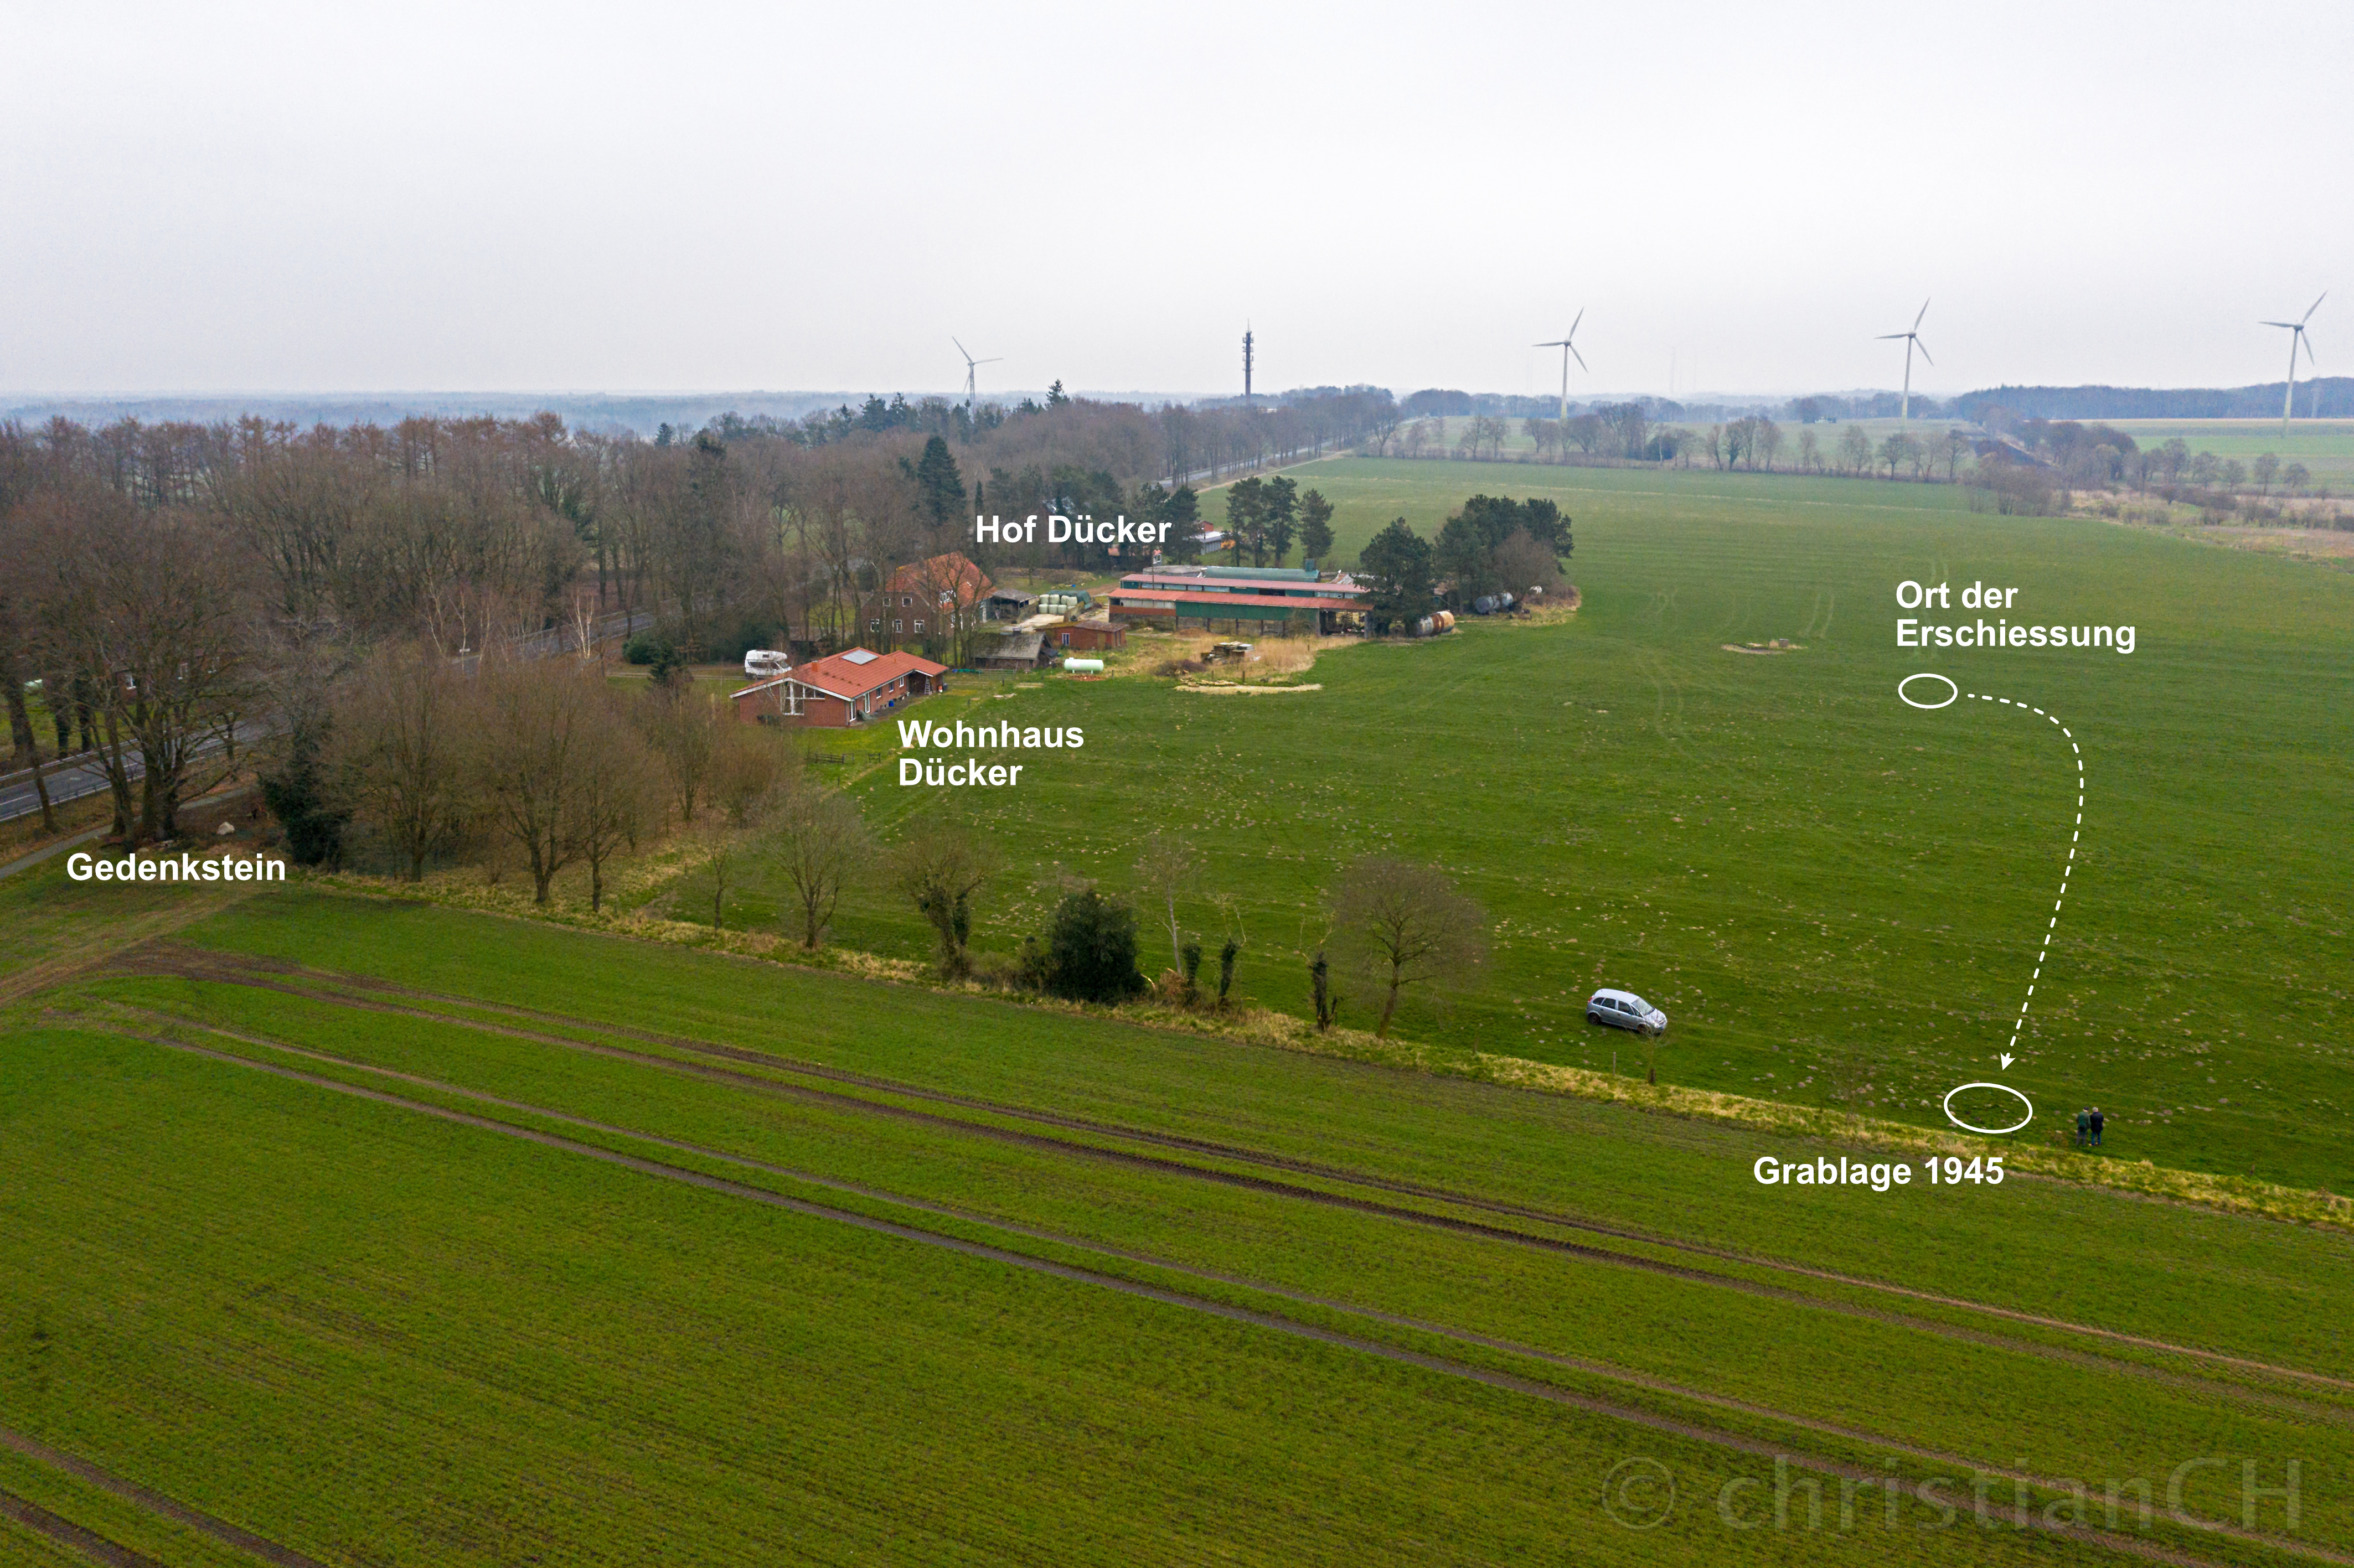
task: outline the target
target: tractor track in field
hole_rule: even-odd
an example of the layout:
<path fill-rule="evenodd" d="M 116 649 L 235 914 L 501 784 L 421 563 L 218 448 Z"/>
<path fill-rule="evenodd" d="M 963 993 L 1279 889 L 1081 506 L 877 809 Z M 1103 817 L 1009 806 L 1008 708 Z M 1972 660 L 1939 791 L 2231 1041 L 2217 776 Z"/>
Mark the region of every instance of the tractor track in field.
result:
<path fill-rule="evenodd" d="M 23 1526 L 88 1558 L 119 1568 L 167 1568 L 164 1563 L 130 1549 L 5 1490 L 0 1489 L 0 1516 L 11 1519 Z"/>
<path fill-rule="evenodd" d="M 1162 1173 L 1175 1173 L 1271 1194 L 1568 1255 L 1914 1331 L 1952 1342 L 2123 1375 L 2201 1396 L 2218 1396 L 2297 1421 L 2354 1427 L 2354 1412 L 2291 1393 L 2202 1378 L 2139 1362 L 1811 1296 L 1775 1286 L 1568 1242 L 1234 1173 L 920 1112 L 604 1044 L 577 1041 L 404 1011 L 406 1015 L 476 1027 L 510 1037 L 641 1065 L 761 1093 L 908 1119 L 1056 1153 L 1076 1154 Z M 129 1008 L 153 1022 L 196 1029 L 254 1046 L 407 1081 L 449 1093 L 771 1171 L 822 1186 L 854 1192 L 1084 1248 L 1108 1252 L 1185 1272 L 1193 1268 L 1109 1246 L 1027 1229 L 1016 1222 L 801 1172 L 657 1135 L 622 1128 L 332 1054 L 270 1037 L 167 1012 Z M 1238 1282 L 1283 1295 L 1284 1289 L 1235 1277 Z M 1523 1353 L 1546 1358 L 1553 1353 L 1530 1349 Z M 1378 1316 L 1374 1308 L 1344 1308 Z"/>
<path fill-rule="evenodd" d="M 1705 1269 L 1246 1175 L 1007 1128 L 638 1053 L 612 1045 L 501 1026 L 478 1019 L 338 993 L 336 988 L 393 995 L 652 1044 L 700 1055 L 1011 1119 L 1302 1175 L 1903 1299 L 2328 1390 L 2354 1392 L 2354 1380 L 1928 1291 L 1831 1270 L 1254 1149 L 1054 1113 L 928 1088 L 716 1042 L 428 991 L 371 977 L 270 964 L 164 942 L 118 956 L 111 972 L 161 975 L 249 986 L 316 1001 L 482 1030 L 906 1119 L 917 1119 L 990 1137 L 1291 1196 L 1806 1304 L 2006 1350 L 2017 1350 L 2173 1380 L 2178 1375 L 2134 1362 L 1896 1312 L 1882 1311 Z M 2290 1408 L 2354 1425 L 2354 1411 L 2299 1401 Z M 2186 1378 L 2186 1385 L 2264 1395 L 2207 1378 Z"/>
<path fill-rule="evenodd" d="M 1672 1436 L 1868 1485 L 1883 1484 L 1890 1473 L 1529 1378 L 1200 1295 L 811 1201 L 684 1167 L 176 1039 L 137 1033 L 113 1025 L 111 1032 L 164 1048 L 590 1159 L 645 1175 L 893 1237 L 1344 1349 Z M 1490 1349 L 1923 1461 L 2065 1495 L 2072 1483 L 1798 1416 L 1761 1404 L 1701 1393 L 1653 1377 L 1476 1334 L 1068 1237 L 688 1143 L 230 1031 L 170 1020 L 246 1044 L 618 1137 L 1094 1255 L 1140 1263 L 1180 1277 L 1235 1286 L 1276 1298 Z M 2049 1520 L 2031 1506 L 2016 1517 L 2022 1529 L 2180 1568 L 2223 1568 L 2219 1563 L 2147 1538 Z M 2294 1539 L 2201 1520 L 2195 1526 L 2218 1539 L 2354 1567 L 2354 1557 Z"/>
<path fill-rule="evenodd" d="M 85 1458 L 53 1447 L 22 1433 L 0 1425 L 0 1445 L 32 1461 L 66 1474 L 244 1552 L 283 1568 L 325 1568 L 314 1559 L 117 1475 Z M 149 1563 L 152 1560 L 108 1542 L 104 1544 L 121 1556 L 91 1552 L 103 1562 Z M 35 1529 L 45 1527 L 11 1513 Z M 59 1520 L 71 1531 L 82 1528 Z"/>

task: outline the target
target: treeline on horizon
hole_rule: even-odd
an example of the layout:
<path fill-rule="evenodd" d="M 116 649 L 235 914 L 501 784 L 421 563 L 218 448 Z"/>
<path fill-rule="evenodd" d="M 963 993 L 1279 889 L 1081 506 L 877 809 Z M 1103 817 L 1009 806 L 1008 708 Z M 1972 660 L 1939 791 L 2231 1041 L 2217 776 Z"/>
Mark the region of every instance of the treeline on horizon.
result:
<path fill-rule="evenodd" d="M 60 416 L 84 425 L 235 422 L 249 416 L 270 423 L 392 426 L 410 418 L 521 419 L 553 411 L 572 429 L 620 439 L 657 439 L 666 424 L 675 438 L 702 429 L 758 432 L 819 442 L 845 431 L 906 426 L 955 436 L 969 423 L 991 429 L 1021 408 L 1045 406 L 1035 399 L 981 405 L 969 419 L 960 400 L 937 396 L 757 393 L 677 395 L 550 394 L 350 396 L 258 395 L 236 399 L 192 396 L 34 400 L 0 415 L 35 425 Z M 2264 383 L 2237 387 L 2152 388 L 2108 386 L 2000 386 L 1943 398 L 1917 393 L 1911 399 L 1914 418 L 1967 420 L 2002 429 L 2019 420 L 2264 418 L 2278 417 L 2285 384 Z M 1297 388 L 1252 397 L 1204 397 L 1138 402 L 1072 397 L 1069 401 L 1133 408 L 1150 417 L 1177 408 L 1199 414 L 1335 406 L 1338 399 L 1391 400 L 1403 419 L 1436 417 L 1556 418 L 1557 397 L 1426 387 L 1395 399 L 1388 389 L 1363 385 Z M 1632 406 L 1652 423 L 1717 422 L 1750 416 L 1799 423 L 1899 417 L 1903 399 L 1893 390 L 1753 398 L 1678 399 L 1652 395 L 1569 401 L 1574 415 Z M 2299 418 L 2354 418 L 2354 377 L 2300 381 L 2296 412 Z"/>
<path fill-rule="evenodd" d="M 2141 388 L 2093 385 L 2072 387 L 1998 387 L 1941 399 L 1917 393 L 1910 398 L 1913 418 L 1965 420 L 2008 433 L 2027 420 L 2179 419 L 2278 418 L 2285 384 L 2270 382 L 2234 388 Z M 1798 423 L 1898 418 L 1903 406 L 1899 392 L 1886 391 L 1847 394 L 1813 394 L 1779 398 L 1681 401 L 1654 396 L 1567 402 L 1570 415 L 1609 416 L 1620 408 L 1636 408 L 1650 423 L 1713 422 L 1751 416 Z M 1398 404 L 1405 418 L 1483 416 L 1504 418 L 1554 418 L 1562 405 L 1556 397 L 1489 394 L 1432 388 L 1411 393 Z M 2296 412 L 2299 418 L 2354 417 L 2354 376 L 2299 382 Z"/>
<path fill-rule="evenodd" d="M 988 567 L 1089 570 L 1115 559 L 1103 545 L 1005 547 L 975 544 L 974 514 L 1155 517 L 1191 502 L 1193 484 L 1351 445 L 1395 429 L 1396 406 L 1387 396 L 1347 391 L 1273 407 L 1152 409 L 1066 397 L 1006 408 L 880 398 L 791 421 L 725 416 L 691 433 L 663 427 L 651 440 L 579 431 L 550 413 L 525 419 L 409 418 L 393 425 L 311 426 L 260 421 L 0 424 L 0 516 L 33 508 L 58 522 L 103 514 L 133 528 L 161 518 L 202 524 L 235 549 L 259 601 L 278 618 L 365 637 L 421 635 L 457 648 L 561 620 L 581 596 L 607 611 L 652 610 L 674 621 L 683 640 L 719 648 L 743 619 L 812 639 L 863 632 L 872 600 L 897 570 L 957 549 Z"/>

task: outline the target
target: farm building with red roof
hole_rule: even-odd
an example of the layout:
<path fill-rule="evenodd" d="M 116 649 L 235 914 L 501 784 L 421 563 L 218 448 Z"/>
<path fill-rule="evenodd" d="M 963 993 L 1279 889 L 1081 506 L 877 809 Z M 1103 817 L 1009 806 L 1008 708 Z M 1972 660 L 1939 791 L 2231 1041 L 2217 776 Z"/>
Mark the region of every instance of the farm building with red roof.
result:
<path fill-rule="evenodd" d="M 730 699 L 739 722 L 761 722 L 820 727 L 848 727 L 940 690 L 947 667 L 906 652 L 881 654 L 864 648 L 854 649 L 819 660 L 733 693 Z"/>

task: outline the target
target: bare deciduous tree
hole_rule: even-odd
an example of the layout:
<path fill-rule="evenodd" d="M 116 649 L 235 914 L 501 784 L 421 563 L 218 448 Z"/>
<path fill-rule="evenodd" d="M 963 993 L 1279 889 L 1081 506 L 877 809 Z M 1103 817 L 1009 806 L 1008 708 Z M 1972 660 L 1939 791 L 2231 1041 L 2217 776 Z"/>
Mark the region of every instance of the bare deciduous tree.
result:
<path fill-rule="evenodd" d="M 693 682 L 682 679 L 655 684 L 636 707 L 637 719 L 667 779 L 671 803 L 682 821 L 691 821 L 706 800 L 734 716 L 693 686 Z"/>
<path fill-rule="evenodd" d="M 602 678 L 567 661 L 520 662 L 504 658 L 486 658 L 480 668 L 472 784 L 493 830 L 518 850 L 533 878 L 535 902 L 546 905 L 556 875 L 583 852 L 578 798 L 581 766 L 592 743 L 592 732 L 614 721 L 605 703 Z"/>
<path fill-rule="evenodd" d="M 731 824 L 739 828 L 757 825 L 768 813 L 777 796 L 799 779 L 802 764 L 800 751 L 776 733 L 738 726 L 730 719 L 720 724 L 711 769 L 709 790 L 712 801 Z"/>
<path fill-rule="evenodd" d="M 874 850 L 855 806 L 843 794 L 804 779 L 780 793 L 775 815 L 774 853 L 779 870 L 794 890 L 799 908 L 801 944 L 806 950 L 818 949 L 846 881 L 861 867 L 873 863 Z"/>
<path fill-rule="evenodd" d="M 1517 530 L 1498 547 L 1494 556 L 1495 571 L 1508 589 L 1517 595 L 1527 596 L 1533 590 L 1545 595 L 1557 594 L 1565 579 L 1553 548 L 1532 537 L 1525 530 Z"/>
<path fill-rule="evenodd" d="M 711 923 L 715 931 L 724 930 L 724 904 L 726 890 L 735 880 L 746 850 L 744 832 L 716 811 L 690 825 L 689 838 L 702 856 L 705 874 L 711 883 Z"/>
<path fill-rule="evenodd" d="M 254 675 L 250 641 L 254 611 L 219 533 L 199 515 L 168 511 L 144 514 L 119 493 L 78 488 L 35 497 L 53 540 L 47 624 L 60 663 L 88 675 L 99 712 L 101 759 L 114 799 L 118 832 L 128 837 L 164 840 L 177 833 L 176 810 L 185 796 L 208 789 L 234 768 L 233 733 Z M 135 825 L 129 758 L 135 749 L 141 765 Z"/>
<path fill-rule="evenodd" d="M 409 881 L 419 881 L 427 860 L 458 842 L 467 819 L 467 738 L 472 718 L 465 683 L 446 660 L 429 648 L 413 644 L 383 648 L 361 668 L 337 704 L 329 750 L 338 789 L 358 818 L 402 857 Z"/>
<path fill-rule="evenodd" d="M 758 832 L 781 810 L 801 779 L 798 753 L 778 743 L 778 737 L 731 726 L 724 730 L 713 768 L 712 803 L 716 809 L 692 826 L 691 837 L 701 852 L 712 886 L 714 930 L 724 928 L 724 895 L 754 853 Z"/>
<path fill-rule="evenodd" d="M 1462 984 L 1485 961 L 1487 918 L 1479 906 L 1457 891 L 1451 880 L 1435 867 L 1371 854 L 1353 863 L 1343 873 L 1331 895 L 1331 914 L 1338 944 L 1383 998 L 1376 1034 L 1385 1036 L 1402 992 L 1410 985 L 1446 987 Z"/>
<path fill-rule="evenodd" d="M 0 558 L 17 565 L 0 576 L 0 683 L 4 683 L 13 747 L 16 758 L 30 768 L 44 832 L 56 832 L 57 821 L 43 770 L 40 746 L 25 695 L 31 671 L 40 666 L 42 622 L 38 576 L 27 567 L 42 555 L 42 544 L 30 518 L 12 508 L 0 515 Z M 64 699 L 63 693 L 44 690 L 48 702 L 53 708 Z"/>
<path fill-rule="evenodd" d="M 1183 838 L 1162 829 L 1155 829 L 1143 842 L 1135 867 L 1149 906 L 1164 919 L 1172 942 L 1172 968 L 1182 969 L 1182 939 L 1177 904 L 1198 878 L 1202 860 L 1197 851 Z"/>
<path fill-rule="evenodd" d="M 966 950 L 970 936 L 974 897 L 994 868 L 994 858 L 987 845 L 968 829 L 934 821 L 921 825 L 891 853 L 892 881 L 914 905 L 935 932 L 941 968 L 949 976 L 962 976 L 970 967 Z"/>
<path fill-rule="evenodd" d="M 1837 443 L 1837 450 L 1840 467 L 1851 475 L 1862 475 L 1871 467 L 1872 448 L 1869 435 L 1861 426 L 1850 423 L 1844 427 Z"/>
<path fill-rule="evenodd" d="M 610 693 L 600 691 L 598 705 L 605 710 L 602 719 L 587 734 L 576 766 L 572 804 L 573 833 L 590 870 L 591 910 L 600 910 L 606 863 L 625 845 L 633 845 L 647 825 L 662 814 L 663 780 L 656 762 L 635 730 L 625 722 Z"/>

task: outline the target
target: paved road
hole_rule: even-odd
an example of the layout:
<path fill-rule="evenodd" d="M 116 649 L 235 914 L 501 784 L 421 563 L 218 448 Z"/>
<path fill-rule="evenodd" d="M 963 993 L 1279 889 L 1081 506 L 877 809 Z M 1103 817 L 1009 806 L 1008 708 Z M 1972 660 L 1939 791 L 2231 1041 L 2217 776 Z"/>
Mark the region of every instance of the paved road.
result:
<path fill-rule="evenodd" d="M 51 803 L 58 805 L 107 791 L 107 779 L 93 753 L 83 758 L 74 758 L 44 767 L 44 778 Z M 0 786 L 0 822 L 37 812 L 39 800 L 29 770 L 9 775 Z M 129 759 L 129 769 L 135 779 L 144 769 L 135 755 Z"/>
<path fill-rule="evenodd" d="M 58 805 L 106 792 L 108 784 L 104 769 L 93 752 L 44 768 L 44 776 L 52 803 Z M 39 804 L 29 769 L 0 777 L 0 822 L 38 812 Z M 540 631 L 519 641 L 525 657 L 536 658 L 578 648 L 578 633 L 567 626 Z M 652 611 L 608 615 L 599 622 L 594 637 L 601 643 L 653 623 Z M 275 728 L 271 720 L 264 718 L 239 726 L 237 738 L 242 747 L 265 737 Z M 135 780 L 144 772 L 143 764 L 135 753 L 126 759 L 128 774 Z M 222 743 L 217 738 L 200 748 L 199 758 L 216 752 Z M 470 670 L 480 656 L 469 655 L 459 662 Z"/>

